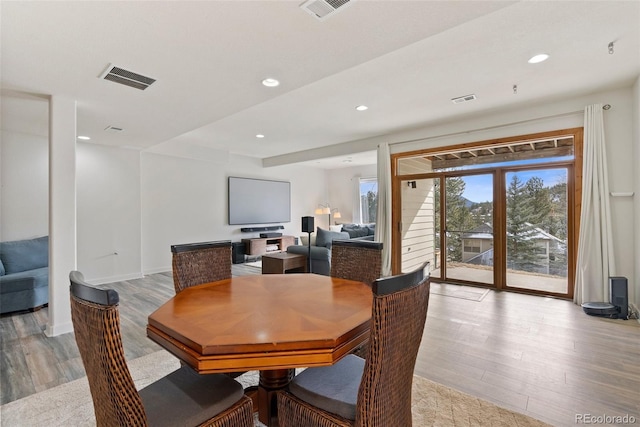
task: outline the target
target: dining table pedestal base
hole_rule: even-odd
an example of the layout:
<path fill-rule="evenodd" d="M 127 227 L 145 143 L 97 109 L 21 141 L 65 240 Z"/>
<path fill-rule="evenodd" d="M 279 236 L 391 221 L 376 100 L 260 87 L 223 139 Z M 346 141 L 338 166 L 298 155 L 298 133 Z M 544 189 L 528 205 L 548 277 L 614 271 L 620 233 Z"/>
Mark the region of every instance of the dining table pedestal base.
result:
<path fill-rule="evenodd" d="M 278 427 L 277 414 L 277 391 L 281 390 L 286 388 L 295 375 L 295 369 L 280 369 L 276 370 L 260 370 L 258 390 L 258 403 L 259 421 L 269 427 Z"/>

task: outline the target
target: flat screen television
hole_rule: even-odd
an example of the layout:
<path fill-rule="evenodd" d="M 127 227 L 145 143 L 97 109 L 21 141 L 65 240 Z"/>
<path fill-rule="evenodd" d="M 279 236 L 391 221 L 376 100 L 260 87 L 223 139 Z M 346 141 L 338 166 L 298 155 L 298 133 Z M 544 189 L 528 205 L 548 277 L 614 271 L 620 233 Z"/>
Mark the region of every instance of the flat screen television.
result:
<path fill-rule="evenodd" d="M 269 224 L 291 222 L 291 209 L 290 182 L 236 177 L 228 177 L 228 219 L 230 225 L 259 224 Z"/>

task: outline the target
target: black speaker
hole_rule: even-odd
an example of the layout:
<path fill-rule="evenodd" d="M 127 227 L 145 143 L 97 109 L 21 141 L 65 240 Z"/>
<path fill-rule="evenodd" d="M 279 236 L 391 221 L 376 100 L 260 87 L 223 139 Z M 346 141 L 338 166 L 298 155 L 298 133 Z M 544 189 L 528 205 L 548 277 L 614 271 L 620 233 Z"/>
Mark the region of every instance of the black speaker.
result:
<path fill-rule="evenodd" d="M 245 243 L 239 242 L 232 242 L 232 263 L 235 264 L 244 263 L 245 259 L 244 260 L 246 251 L 245 247 Z"/>
<path fill-rule="evenodd" d="M 241 232 L 252 232 L 269 231 L 273 231 L 277 230 L 284 229 L 284 226 L 280 225 L 275 226 L 255 227 L 246 227 L 240 228 Z"/>
<path fill-rule="evenodd" d="M 618 319 L 628 319 L 628 287 L 627 278 L 623 277 L 609 277 L 610 293 L 610 303 L 618 308 Z"/>
<path fill-rule="evenodd" d="M 276 232 L 269 232 L 265 233 L 260 233 L 260 238 L 272 238 L 281 237 L 282 235 L 282 233 Z"/>
<path fill-rule="evenodd" d="M 312 216 L 304 216 L 306 217 L 302 217 L 302 232 L 305 232 L 310 233 L 314 232 L 314 217 Z"/>

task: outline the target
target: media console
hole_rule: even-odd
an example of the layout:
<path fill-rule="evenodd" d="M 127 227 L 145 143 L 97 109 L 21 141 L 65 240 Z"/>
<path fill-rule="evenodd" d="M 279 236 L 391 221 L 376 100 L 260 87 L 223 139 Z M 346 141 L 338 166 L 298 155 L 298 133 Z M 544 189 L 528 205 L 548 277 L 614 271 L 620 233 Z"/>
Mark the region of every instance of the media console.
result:
<path fill-rule="evenodd" d="M 263 238 L 258 238 L 242 239 L 242 241 L 245 245 L 246 249 L 246 254 L 250 256 L 257 256 L 275 252 L 286 251 L 287 247 L 293 245 L 295 241 L 295 236 L 279 236 L 281 237 Z"/>

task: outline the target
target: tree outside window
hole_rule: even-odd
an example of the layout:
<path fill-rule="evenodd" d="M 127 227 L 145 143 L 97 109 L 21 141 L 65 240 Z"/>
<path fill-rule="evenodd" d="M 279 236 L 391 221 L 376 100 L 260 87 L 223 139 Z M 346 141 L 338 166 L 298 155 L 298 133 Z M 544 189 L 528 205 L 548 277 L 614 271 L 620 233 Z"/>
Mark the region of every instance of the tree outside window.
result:
<path fill-rule="evenodd" d="M 360 178 L 360 215 L 362 223 L 376 223 L 377 213 L 378 187 L 377 179 L 373 178 Z"/>

